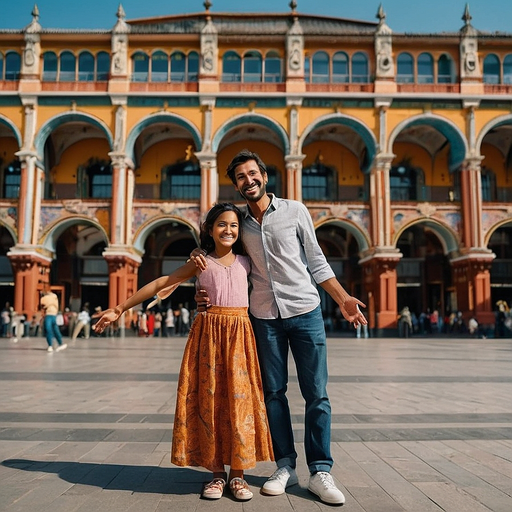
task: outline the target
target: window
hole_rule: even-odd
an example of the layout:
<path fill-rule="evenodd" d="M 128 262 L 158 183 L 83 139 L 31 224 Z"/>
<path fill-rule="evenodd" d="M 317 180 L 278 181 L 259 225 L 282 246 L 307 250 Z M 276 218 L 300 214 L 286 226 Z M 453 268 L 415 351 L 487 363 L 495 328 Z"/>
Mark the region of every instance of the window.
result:
<path fill-rule="evenodd" d="M 399 201 L 412 200 L 417 200 L 417 174 L 416 169 L 412 167 L 408 161 L 404 161 L 392 167 L 390 171 L 390 190 L 391 200 Z"/>
<path fill-rule="evenodd" d="M 194 82 L 198 80 L 199 66 L 199 54 L 196 52 L 189 52 L 188 57 L 187 82 Z"/>
<path fill-rule="evenodd" d="M 147 54 L 143 52 L 137 52 L 132 56 L 133 68 L 132 81 L 137 82 L 147 82 L 149 73 L 149 58 Z"/>
<path fill-rule="evenodd" d="M 397 59 L 397 75 L 396 79 L 398 83 L 414 83 L 414 67 L 413 58 L 411 54 L 407 53 L 401 53 Z"/>
<path fill-rule="evenodd" d="M 94 81 L 94 58 L 92 54 L 88 52 L 83 52 L 79 54 L 78 65 L 78 81 Z"/>
<path fill-rule="evenodd" d="M 346 53 L 342 52 L 338 52 L 334 54 L 332 61 L 332 81 L 335 83 L 349 83 L 349 72 L 348 57 Z"/>
<path fill-rule="evenodd" d="M 241 58 L 236 52 L 232 51 L 227 51 L 223 58 L 222 82 L 241 82 Z"/>
<path fill-rule="evenodd" d="M 19 197 L 20 186 L 21 176 L 21 164 L 18 160 L 14 160 L 4 168 L 3 198 L 8 199 L 18 199 Z"/>
<path fill-rule="evenodd" d="M 249 51 L 244 55 L 243 60 L 243 82 L 262 82 L 262 58 L 260 53 L 256 51 Z"/>
<path fill-rule="evenodd" d="M 57 55 L 53 52 L 46 52 L 43 56 L 43 81 L 50 81 L 52 82 L 57 80 L 57 76 L 58 62 Z"/>
<path fill-rule="evenodd" d="M 326 200 L 332 201 L 337 199 L 337 188 L 336 173 L 334 169 L 324 165 L 318 157 L 315 163 L 303 169 L 302 176 L 302 192 L 304 200 L 311 200 L 315 201 Z"/>
<path fill-rule="evenodd" d="M 264 82 L 269 83 L 278 83 L 283 81 L 282 72 L 282 61 L 278 53 L 273 51 L 271 51 L 266 54 L 265 58 L 264 67 Z"/>
<path fill-rule="evenodd" d="M 171 81 L 176 82 L 182 82 L 186 81 L 186 55 L 182 52 L 174 52 L 171 56 Z"/>
<path fill-rule="evenodd" d="M 368 59 L 366 55 L 362 52 L 356 52 L 352 58 L 352 83 L 369 83 L 369 72 Z"/>
<path fill-rule="evenodd" d="M 508 54 L 505 58 L 503 62 L 503 83 L 506 84 L 512 84 L 512 54 Z"/>
<path fill-rule="evenodd" d="M 312 64 L 312 83 L 329 83 L 329 57 L 327 53 L 323 51 L 319 51 L 313 55 Z"/>
<path fill-rule="evenodd" d="M 431 55 L 427 53 L 423 53 L 418 56 L 417 66 L 418 64 L 418 83 L 431 84 L 434 82 L 433 67 L 433 59 Z"/>
<path fill-rule="evenodd" d="M 3 55 L 4 54 L 0 53 L 0 80 L 3 80 L 4 78 L 4 60 Z"/>
<path fill-rule="evenodd" d="M 493 54 L 485 56 L 483 67 L 483 79 L 484 83 L 491 84 L 500 84 L 500 62 L 497 56 Z"/>
<path fill-rule="evenodd" d="M 481 182 L 482 200 L 487 202 L 492 201 L 496 201 L 496 181 L 494 172 L 489 169 L 485 167 L 481 167 Z"/>
<path fill-rule="evenodd" d="M 98 52 L 96 60 L 96 81 L 107 81 L 109 77 L 110 69 L 110 55 L 106 52 L 100 51 L 102 52 Z"/>
<path fill-rule="evenodd" d="M 151 61 L 151 82 L 168 82 L 168 64 L 169 60 L 167 54 L 162 51 L 157 51 L 153 53 Z"/>
<path fill-rule="evenodd" d="M 21 63 L 21 59 L 19 54 L 15 52 L 7 52 L 5 59 L 5 80 L 14 81 L 19 79 Z"/>
<path fill-rule="evenodd" d="M 69 51 L 63 51 L 60 56 L 60 64 L 59 81 L 75 81 L 76 67 L 76 59 L 74 55 Z"/>
<path fill-rule="evenodd" d="M 444 54 L 439 57 L 438 65 L 437 82 L 440 83 L 453 83 L 452 68 L 452 60 L 448 55 Z"/>
<path fill-rule="evenodd" d="M 112 198 L 112 166 L 108 161 L 95 158 L 91 158 L 87 163 L 86 167 L 79 169 L 78 178 L 79 176 L 78 186 L 82 188 L 82 192 L 81 197 L 92 198 Z"/>
<path fill-rule="evenodd" d="M 267 175 L 268 181 L 266 186 L 266 190 L 271 193 L 275 194 L 277 197 L 281 197 L 281 174 L 275 166 L 269 165 L 267 167 Z"/>
<path fill-rule="evenodd" d="M 199 200 L 201 191 L 201 173 L 199 164 L 191 160 L 181 162 L 165 167 L 162 173 L 161 194 L 161 199 L 188 200 Z"/>

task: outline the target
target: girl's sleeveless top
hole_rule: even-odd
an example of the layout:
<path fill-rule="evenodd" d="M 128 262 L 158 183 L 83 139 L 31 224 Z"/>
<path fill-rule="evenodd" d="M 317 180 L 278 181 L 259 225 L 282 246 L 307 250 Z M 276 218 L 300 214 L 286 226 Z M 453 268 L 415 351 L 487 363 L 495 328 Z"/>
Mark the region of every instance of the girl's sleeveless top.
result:
<path fill-rule="evenodd" d="M 248 290 L 248 275 L 250 272 L 250 259 L 246 256 L 237 255 L 233 263 L 229 266 L 225 266 L 221 264 L 214 258 L 208 255 L 207 257 L 208 263 L 207 269 L 200 274 L 195 285 L 197 289 L 205 289 L 208 293 L 211 305 L 226 307 L 248 307 L 249 303 Z"/>

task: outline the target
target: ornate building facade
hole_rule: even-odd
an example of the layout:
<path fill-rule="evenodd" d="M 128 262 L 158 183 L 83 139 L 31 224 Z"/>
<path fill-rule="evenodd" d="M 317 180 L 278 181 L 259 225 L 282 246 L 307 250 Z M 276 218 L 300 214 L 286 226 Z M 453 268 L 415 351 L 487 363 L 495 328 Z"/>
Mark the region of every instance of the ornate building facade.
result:
<path fill-rule="evenodd" d="M 30 316 L 38 308 L 40 292 L 48 285 L 60 293 L 62 304 L 78 309 L 82 302 L 108 307 L 120 302 L 146 282 L 179 266 L 197 244 L 199 226 L 204 213 L 217 201 L 241 202 L 224 172 L 230 160 L 243 147 L 258 152 L 269 167 L 269 189 L 280 196 L 304 202 L 312 215 L 319 241 L 338 278 L 350 292 L 366 301 L 370 325 L 378 334 L 395 331 L 399 309 L 406 305 L 417 314 L 436 309 L 442 314 L 460 310 L 466 319 L 475 315 L 482 324 L 494 325 L 497 300 L 512 300 L 512 35 L 480 32 L 473 25 L 468 7 L 459 32 L 430 34 L 393 33 L 380 6 L 376 23 L 302 14 L 293 0 L 286 14 L 215 13 L 207 0 L 203 12 L 128 21 L 121 5 L 112 30 L 52 30 L 41 27 L 36 6 L 30 23 L 21 30 L 0 30 L 0 290 L 3 297 Z M 193 289 L 184 285 L 173 300 L 192 301 Z M 334 304 L 324 296 L 323 306 L 326 319 L 335 318 Z"/>

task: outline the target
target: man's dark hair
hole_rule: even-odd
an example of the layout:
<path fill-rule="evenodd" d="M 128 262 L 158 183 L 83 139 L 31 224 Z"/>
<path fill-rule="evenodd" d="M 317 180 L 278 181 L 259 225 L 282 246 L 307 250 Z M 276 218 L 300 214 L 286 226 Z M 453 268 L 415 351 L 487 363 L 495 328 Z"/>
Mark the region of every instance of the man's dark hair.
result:
<path fill-rule="evenodd" d="M 232 160 L 228 166 L 227 171 L 227 175 L 231 180 L 233 184 L 236 184 L 235 169 L 240 165 L 250 160 L 254 160 L 258 166 L 262 174 L 267 174 L 267 170 L 266 166 L 257 153 L 252 152 L 246 149 L 244 149 L 237 154 Z"/>

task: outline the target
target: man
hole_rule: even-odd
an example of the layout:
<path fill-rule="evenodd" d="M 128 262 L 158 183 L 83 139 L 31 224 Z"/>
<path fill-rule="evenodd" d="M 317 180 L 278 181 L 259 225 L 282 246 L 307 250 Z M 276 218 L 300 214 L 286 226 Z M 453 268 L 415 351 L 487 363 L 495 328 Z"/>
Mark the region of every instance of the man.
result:
<path fill-rule="evenodd" d="M 56 316 L 59 310 L 59 303 L 57 295 L 49 290 L 46 290 L 41 298 L 41 306 L 44 312 L 44 324 L 45 334 L 48 346 L 47 349 L 48 352 L 53 352 L 53 337 L 57 340 L 58 345 L 56 349 L 57 352 L 67 348 L 67 344 L 63 344 L 62 339 L 62 335 L 56 321 Z"/>
<path fill-rule="evenodd" d="M 244 149 L 229 164 L 227 172 L 236 189 L 248 203 L 244 212 L 243 241 L 252 262 L 250 308 L 251 318 L 256 336 L 268 417 L 278 469 L 263 485 L 262 492 L 269 495 L 281 495 L 288 486 L 298 483 L 295 470 L 297 454 L 295 449 L 290 412 L 286 395 L 288 376 L 287 360 L 289 347 L 294 357 L 301 393 L 306 402 L 305 417 L 305 450 L 310 476 L 308 489 L 326 503 L 340 505 L 346 500 L 343 494 L 336 486 L 330 473 L 333 463 L 330 451 L 331 409 L 327 391 L 327 369 L 326 336 L 316 283 L 326 290 L 338 304 L 344 317 L 355 326 L 368 323 L 358 306 L 364 304 L 347 293 L 336 279 L 318 244 L 310 214 L 302 203 L 278 198 L 266 192 L 267 174 L 265 165 L 256 153 Z M 196 297 L 199 306 L 208 307 L 209 300 L 205 291 L 199 291 Z M 198 266 L 205 265 L 206 260 L 198 255 Z"/>

